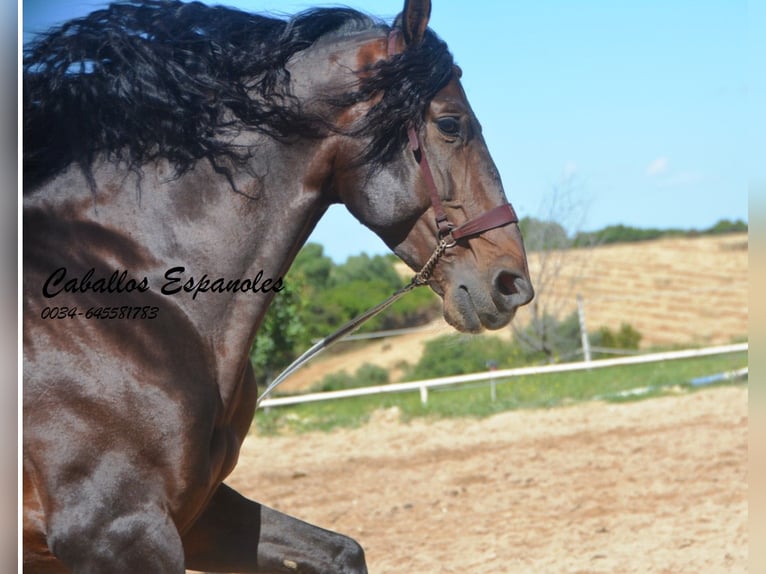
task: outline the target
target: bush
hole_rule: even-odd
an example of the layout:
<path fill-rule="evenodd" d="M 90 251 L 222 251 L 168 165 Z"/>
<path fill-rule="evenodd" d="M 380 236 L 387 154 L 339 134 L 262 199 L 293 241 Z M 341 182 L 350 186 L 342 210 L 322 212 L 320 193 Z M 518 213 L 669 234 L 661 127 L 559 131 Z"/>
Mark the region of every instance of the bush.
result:
<path fill-rule="evenodd" d="M 356 372 L 356 378 L 361 384 L 358 386 L 372 386 L 388 384 L 389 382 L 389 374 L 387 370 L 379 366 L 367 363 L 364 363 Z"/>
<path fill-rule="evenodd" d="M 343 371 L 327 375 L 317 384 L 312 387 L 313 392 L 324 392 L 366 387 L 371 386 L 383 385 L 389 383 L 389 375 L 387 371 L 381 367 L 366 363 L 359 367 L 354 375 L 350 375 L 347 371 Z"/>
<path fill-rule="evenodd" d="M 406 379 L 415 380 L 463 374 L 487 370 L 490 364 L 498 368 L 508 368 L 518 363 L 522 359 L 520 350 L 517 346 L 494 336 L 476 336 L 456 334 L 442 336 L 427 342 L 422 356 L 419 361 L 407 375 Z"/>
<path fill-rule="evenodd" d="M 704 232 L 712 235 L 728 233 L 744 232 L 748 231 L 748 224 L 739 219 L 734 221 L 722 219 Z"/>
<path fill-rule="evenodd" d="M 321 381 L 313 386 L 311 390 L 315 392 L 325 392 L 355 388 L 355 381 L 354 377 L 344 370 L 339 372 L 326 375 Z"/>
<path fill-rule="evenodd" d="M 549 314 L 533 317 L 529 324 L 515 332 L 515 338 L 527 362 L 534 362 L 545 361 L 551 363 L 556 362 L 561 358 L 568 357 L 581 348 L 580 325 L 578 315 L 576 311 L 561 320 Z"/>
<path fill-rule="evenodd" d="M 651 228 L 647 229 L 621 225 L 608 226 L 600 230 L 591 232 L 580 232 L 575 235 L 572 246 L 579 247 L 587 247 L 615 243 L 635 242 L 666 237 L 696 237 L 702 235 L 713 235 L 727 233 L 743 232 L 748 230 L 748 224 L 741 220 L 732 220 L 722 219 L 708 229 L 702 230 L 663 229 Z"/>
<path fill-rule="evenodd" d="M 627 323 L 623 323 L 618 331 L 614 332 L 607 327 L 601 327 L 597 332 L 590 336 L 591 344 L 595 346 L 613 349 L 638 349 L 642 335 L 637 330 Z"/>

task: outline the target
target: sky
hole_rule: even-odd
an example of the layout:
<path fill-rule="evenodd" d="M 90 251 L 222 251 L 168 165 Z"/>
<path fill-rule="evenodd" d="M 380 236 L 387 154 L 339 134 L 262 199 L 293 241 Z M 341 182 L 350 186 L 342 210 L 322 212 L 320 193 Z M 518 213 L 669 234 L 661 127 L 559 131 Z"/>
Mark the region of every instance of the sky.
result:
<path fill-rule="evenodd" d="M 430 27 L 446 41 L 463 72 L 462 82 L 502 178 L 507 196 L 520 215 L 560 221 L 571 234 L 619 224 L 641 227 L 704 229 L 725 218 L 748 220 L 749 174 L 757 163 L 749 111 L 754 94 L 763 95 L 762 80 L 748 73 L 748 18 L 753 9 L 743 0 L 577 0 L 434 0 Z M 339 263 L 351 255 L 388 253 L 387 246 L 339 206 L 330 209 L 309 240 L 322 244 L 326 254 Z M 21 3 L 23 37 L 104 6 L 94 0 L 26 0 Z M 323 1 L 225 0 L 219 3 L 255 12 L 293 13 L 313 6 L 338 4 Z M 402 8 L 404 0 L 346 0 L 343 4 L 391 20 Z"/>

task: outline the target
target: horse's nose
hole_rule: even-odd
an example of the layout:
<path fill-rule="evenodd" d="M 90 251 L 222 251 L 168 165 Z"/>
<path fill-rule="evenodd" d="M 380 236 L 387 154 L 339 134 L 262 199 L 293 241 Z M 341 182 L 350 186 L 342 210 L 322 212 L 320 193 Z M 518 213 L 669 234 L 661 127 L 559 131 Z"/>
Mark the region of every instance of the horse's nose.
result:
<path fill-rule="evenodd" d="M 528 304 L 534 297 L 534 290 L 530 281 L 528 278 L 508 270 L 502 270 L 496 276 L 494 281 L 496 297 L 494 297 L 495 303 L 499 309 L 506 311 L 510 311 L 524 305 Z"/>

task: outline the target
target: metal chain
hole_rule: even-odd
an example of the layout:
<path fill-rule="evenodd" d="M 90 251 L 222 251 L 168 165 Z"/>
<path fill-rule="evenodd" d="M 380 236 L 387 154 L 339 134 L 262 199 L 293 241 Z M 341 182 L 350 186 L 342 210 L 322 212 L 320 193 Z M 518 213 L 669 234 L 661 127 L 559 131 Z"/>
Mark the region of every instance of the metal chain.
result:
<path fill-rule="evenodd" d="M 425 285 L 430 278 L 437 263 L 447 249 L 454 246 L 455 242 L 451 235 L 448 235 L 441 239 L 439 243 L 429 259 L 418 273 L 412 278 L 412 283 L 416 285 Z"/>

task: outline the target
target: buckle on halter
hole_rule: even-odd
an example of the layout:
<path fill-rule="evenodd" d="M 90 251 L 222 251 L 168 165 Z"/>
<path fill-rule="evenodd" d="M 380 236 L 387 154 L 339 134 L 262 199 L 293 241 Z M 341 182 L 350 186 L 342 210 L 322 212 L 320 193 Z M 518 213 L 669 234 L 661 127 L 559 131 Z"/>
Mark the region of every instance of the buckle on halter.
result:
<path fill-rule="evenodd" d="M 455 226 L 451 223 L 445 218 L 439 222 L 437 219 L 437 224 L 439 228 L 438 235 L 440 241 L 444 243 L 444 248 L 449 248 L 454 246 L 457 244 L 457 240 L 452 235 Z"/>
<path fill-rule="evenodd" d="M 439 238 L 441 238 L 451 233 L 454 228 L 454 226 L 448 219 L 446 214 L 443 213 L 438 215 L 435 219 L 436 224 L 438 232 Z"/>

